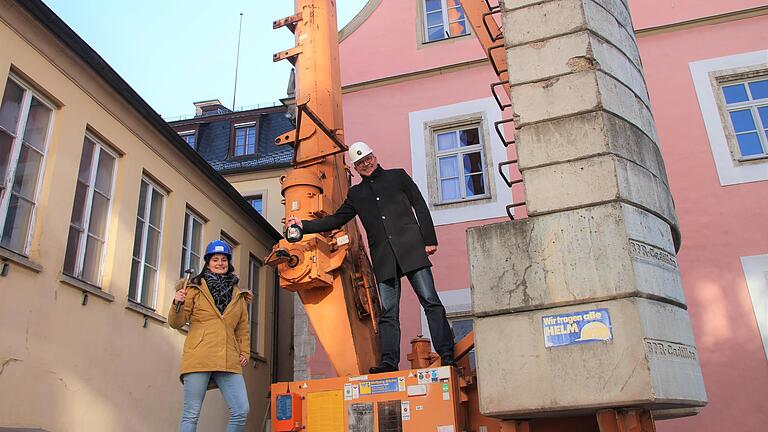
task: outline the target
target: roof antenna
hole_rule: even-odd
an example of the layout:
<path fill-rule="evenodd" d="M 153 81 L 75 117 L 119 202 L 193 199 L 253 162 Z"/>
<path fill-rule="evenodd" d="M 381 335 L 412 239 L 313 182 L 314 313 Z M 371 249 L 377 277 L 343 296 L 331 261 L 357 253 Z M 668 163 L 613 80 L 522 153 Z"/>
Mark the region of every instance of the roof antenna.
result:
<path fill-rule="evenodd" d="M 240 46 L 242 26 L 243 14 L 241 11 L 240 16 L 240 21 L 238 37 L 237 51 L 236 62 L 235 74 L 234 85 L 233 96 L 232 111 L 236 110 L 235 104 L 236 100 L 236 93 L 238 76 L 239 60 Z"/>

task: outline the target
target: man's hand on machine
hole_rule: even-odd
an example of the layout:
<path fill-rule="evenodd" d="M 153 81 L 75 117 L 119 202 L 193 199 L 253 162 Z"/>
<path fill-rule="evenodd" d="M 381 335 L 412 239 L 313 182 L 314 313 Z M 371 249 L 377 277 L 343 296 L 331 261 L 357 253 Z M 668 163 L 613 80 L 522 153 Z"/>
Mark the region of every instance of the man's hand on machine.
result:
<path fill-rule="evenodd" d="M 437 245 L 429 245 L 425 246 L 425 252 L 428 254 L 426 255 L 431 255 L 437 252 Z"/>
<path fill-rule="evenodd" d="M 292 215 L 287 218 L 287 219 L 285 223 L 285 228 L 287 228 L 293 225 L 296 225 L 303 229 L 302 223 L 300 219 L 293 215 Z"/>

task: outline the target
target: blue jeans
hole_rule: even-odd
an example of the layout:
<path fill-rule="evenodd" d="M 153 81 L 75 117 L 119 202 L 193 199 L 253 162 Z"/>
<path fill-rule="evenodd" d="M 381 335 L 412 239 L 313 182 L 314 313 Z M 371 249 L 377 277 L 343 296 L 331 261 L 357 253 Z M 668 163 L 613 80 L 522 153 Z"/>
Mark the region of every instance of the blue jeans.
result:
<path fill-rule="evenodd" d="M 249 411 L 249 403 L 243 376 L 239 374 L 226 372 L 194 372 L 183 375 L 184 392 L 184 405 L 179 432 L 196 432 L 199 415 L 209 382 L 211 378 L 216 382 L 230 410 L 230 418 L 226 432 L 245 432 L 246 419 Z"/>
<path fill-rule="evenodd" d="M 425 312 L 434 348 L 441 358 L 453 358 L 454 336 L 446 316 L 446 312 L 436 291 L 433 276 L 430 267 L 426 267 L 405 274 L 412 286 Z M 379 321 L 379 328 L 382 356 L 382 362 L 397 367 L 400 361 L 400 338 L 399 307 L 401 290 L 400 277 L 379 282 L 382 312 Z"/>

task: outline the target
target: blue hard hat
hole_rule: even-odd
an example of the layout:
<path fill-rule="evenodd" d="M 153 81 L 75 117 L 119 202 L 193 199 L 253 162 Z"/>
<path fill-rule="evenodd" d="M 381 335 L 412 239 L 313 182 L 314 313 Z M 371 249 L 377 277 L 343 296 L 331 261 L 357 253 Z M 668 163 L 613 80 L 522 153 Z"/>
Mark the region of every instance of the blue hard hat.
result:
<path fill-rule="evenodd" d="M 231 261 L 232 257 L 232 253 L 231 248 L 229 244 L 221 240 L 215 240 L 208 244 L 205 251 L 204 260 L 207 262 L 212 255 L 218 254 L 222 254 L 226 256 Z"/>

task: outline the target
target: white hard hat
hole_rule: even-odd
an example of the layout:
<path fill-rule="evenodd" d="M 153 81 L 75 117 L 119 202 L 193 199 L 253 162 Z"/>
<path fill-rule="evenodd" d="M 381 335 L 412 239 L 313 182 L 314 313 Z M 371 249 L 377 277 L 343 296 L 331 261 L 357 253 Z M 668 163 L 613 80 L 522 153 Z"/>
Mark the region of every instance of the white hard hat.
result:
<path fill-rule="evenodd" d="M 353 164 L 368 155 L 374 152 L 366 143 L 359 141 L 352 144 L 349 149 L 348 152 L 350 159 Z"/>

